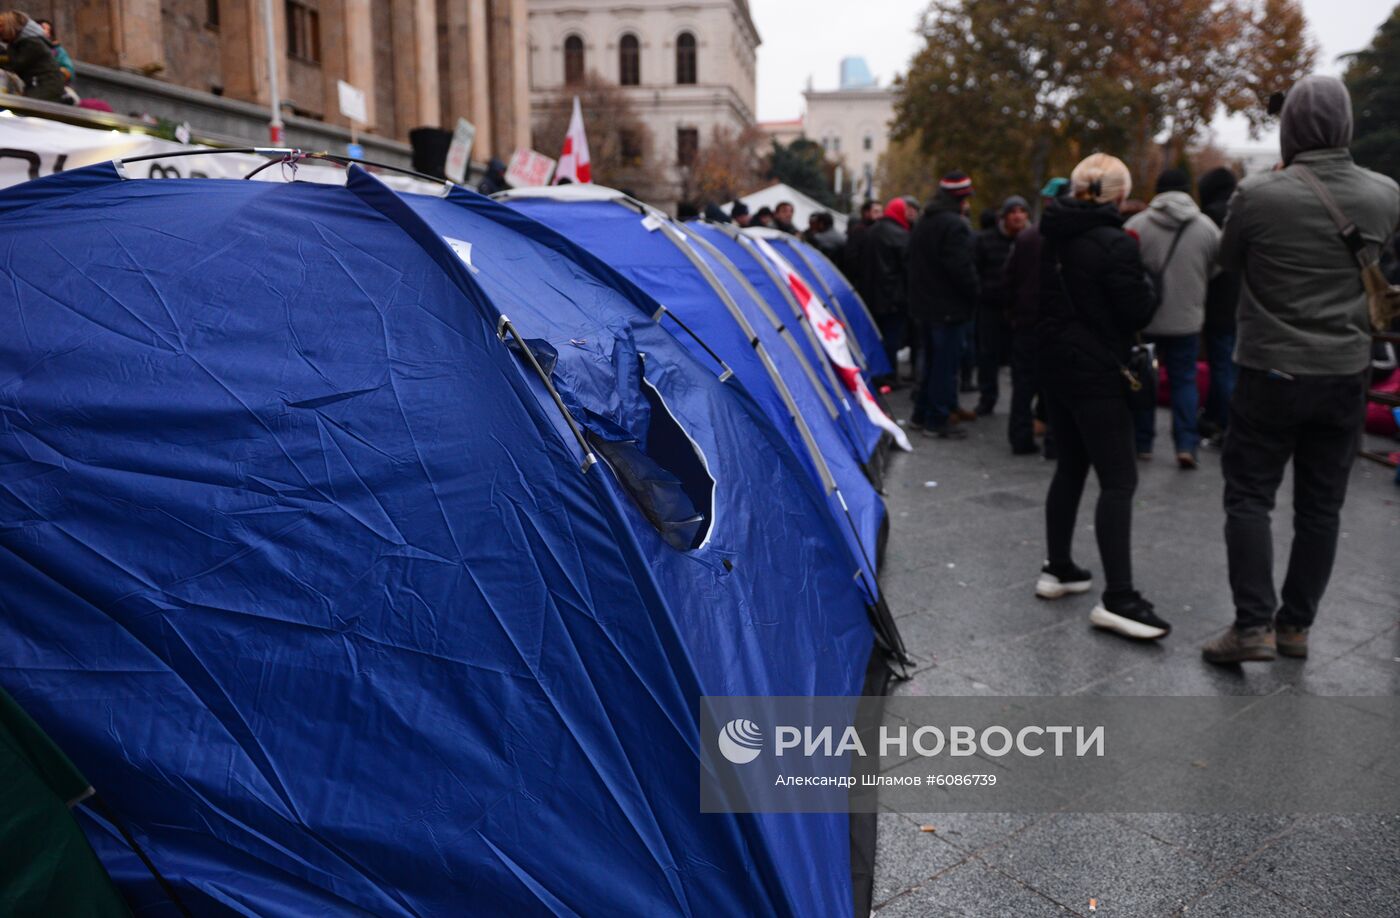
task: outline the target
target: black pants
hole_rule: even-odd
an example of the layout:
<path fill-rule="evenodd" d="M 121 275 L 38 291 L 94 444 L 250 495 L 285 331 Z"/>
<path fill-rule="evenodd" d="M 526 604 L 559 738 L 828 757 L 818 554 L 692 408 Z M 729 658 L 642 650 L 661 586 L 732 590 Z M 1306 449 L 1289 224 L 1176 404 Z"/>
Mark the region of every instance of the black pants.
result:
<path fill-rule="evenodd" d="M 1000 368 L 1011 363 L 1012 332 L 1010 324 L 999 311 L 984 309 L 979 313 L 976 324 L 977 338 L 978 380 L 980 394 L 979 407 L 994 408 L 999 398 L 999 384 Z"/>
<path fill-rule="evenodd" d="M 1092 466 L 1101 486 L 1095 514 L 1095 532 L 1104 573 L 1105 596 L 1132 591 L 1131 538 L 1132 499 L 1138 482 L 1134 442 L 1134 419 L 1126 397 L 1070 398 L 1052 390 L 1048 398 L 1050 422 L 1056 433 L 1057 464 L 1046 502 L 1048 560 L 1054 564 L 1072 561 L 1072 543 L 1078 509 L 1088 472 Z"/>
<path fill-rule="evenodd" d="M 893 371 L 892 378 L 894 382 L 898 380 L 899 371 L 898 352 L 904 345 L 907 317 L 902 313 L 883 314 L 875 317 L 876 323 L 881 335 L 885 354 Z"/>
<path fill-rule="evenodd" d="M 1237 628 L 1271 626 L 1277 616 L 1278 623 L 1306 628 L 1312 624 L 1333 567 L 1339 530 L 1339 519 L 1364 420 L 1369 372 L 1340 376 L 1281 377 L 1241 367 L 1230 406 L 1230 418 L 1223 451 L 1225 533 Z M 1273 579 L 1273 544 L 1270 519 L 1278 489 L 1290 457 L 1294 466 L 1294 537 L 1279 607 Z"/>
<path fill-rule="evenodd" d="M 1012 340 L 1011 371 L 1012 388 L 1008 429 L 1008 438 L 1013 449 L 1031 450 L 1035 448 L 1034 427 L 1035 414 L 1034 403 L 1040 391 L 1038 344 L 1039 340 L 1032 330 L 1015 333 Z"/>

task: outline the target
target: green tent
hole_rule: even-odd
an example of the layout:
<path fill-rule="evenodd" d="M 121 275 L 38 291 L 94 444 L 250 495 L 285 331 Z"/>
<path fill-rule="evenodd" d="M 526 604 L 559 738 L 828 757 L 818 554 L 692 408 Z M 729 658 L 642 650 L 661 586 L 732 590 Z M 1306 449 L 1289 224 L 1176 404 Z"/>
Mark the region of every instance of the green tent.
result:
<path fill-rule="evenodd" d="M 71 809 L 94 794 L 91 785 L 46 734 L 4 690 L 0 688 L 0 916 L 64 916 L 70 918 L 129 916 L 130 912 L 77 823 Z"/>

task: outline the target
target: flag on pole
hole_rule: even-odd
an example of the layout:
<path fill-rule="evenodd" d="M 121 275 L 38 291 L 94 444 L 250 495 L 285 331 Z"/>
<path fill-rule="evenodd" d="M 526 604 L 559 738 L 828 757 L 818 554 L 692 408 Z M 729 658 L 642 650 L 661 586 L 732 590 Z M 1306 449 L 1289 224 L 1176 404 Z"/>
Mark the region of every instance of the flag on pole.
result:
<path fill-rule="evenodd" d="M 788 262 L 763 238 L 754 238 L 756 245 L 785 279 L 803 310 L 844 386 L 855 398 L 872 423 L 889 433 L 899 448 L 904 451 L 912 451 L 912 446 L 906 434 L 881 408 L 870 391 L 851 353 L 844 326 L 803 281 L 793 266 Z"/>
<path fill-rule="evenodd" d="M 576 95 L 573 100 L 573 109 L 568 129 L 555 173 L 554 184 L 559 184 L 562 179 L 568 179 L 575 183 L 591 183 L 591 172 L 589 148 L 585 132 L 579 99 Z"/>

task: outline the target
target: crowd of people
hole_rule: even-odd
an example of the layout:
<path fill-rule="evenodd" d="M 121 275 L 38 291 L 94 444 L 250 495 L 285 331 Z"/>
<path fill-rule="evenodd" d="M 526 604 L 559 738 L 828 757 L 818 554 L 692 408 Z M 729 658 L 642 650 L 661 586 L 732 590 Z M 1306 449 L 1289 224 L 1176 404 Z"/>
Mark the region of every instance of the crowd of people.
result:
<path fill-rule="evenodd" d="M 1236 615 L 1234 627 L 1202 648 L 1205 660 L 1223 664 L 1307 655 L 1308 634 L 1333 567 L 1343 501 L 1366 414 L 1372 350 L 1371 315 L 1359 260 L 1400 254 L 1400 189 L 1392 180 L 1355 165 L 1348 150 L 1352 131 L 1351 100 L 1340 80 L 1314 76 L 1289 91 L 1281 113 L 1281 161 L 1274 171 L 1238 180 L 1228 168 L 1207 172 L 1194 184 L 1181 168 L 1161 171 L 1149 201 L 1135 201 L 1129 169 L 1111 154 L 1095 153 L 1040 190 L 1038 223 L 1026 198 L 1012 195 L 984 215 L 979 231 L 969 221 L 975 188 L 968 173 L 949 171 L 926 204 L 902 196 L 862 206 L 839 260 L 877 319 L 893 367 L 902 348 L 911 351 L 913 411 L 907 426 L 936 441 L 964 440 L 969 424 L 996 411 L 1002 366 L 1012 368 L 1008 442 L 1014 455 L 1042 454 L 1056 463 L 1045 506 L 1047 558 L 1035 594 L 1050 600 L 1091 590 L 1094 576 L 1074 561 L 1073 538 L 1083 490 L 1091 469 L 1101 485 L 1093 522 L 1105 582 L 1091 624 L 1131 638 L 1155 641 L 1172 629 L 1135 587 L 1130 543 L 1138 464 L 1154 457 L 1159 367 L 1170 395 L 1172 452 L 1180 470 L 1196 470 L 1202 443 L 1221 449 L 1229 575 Z M 1286 467 L 1294 468 L 1294 540 L 1280 599 L 1274 584 L 1270 515 Z M 1199 401 L 1198 364 L 1209 373 L 1209 397 Z M 959 393 L 970 388 L 979 395 L 974 410 L 963 408 Z M 1344 214 L 1352 235 L 1340 235 L 1334 211 Z M 902 388 L 898 369 L 885 388 Z M 976 366 L 976 386 L 964 375 Z"/>

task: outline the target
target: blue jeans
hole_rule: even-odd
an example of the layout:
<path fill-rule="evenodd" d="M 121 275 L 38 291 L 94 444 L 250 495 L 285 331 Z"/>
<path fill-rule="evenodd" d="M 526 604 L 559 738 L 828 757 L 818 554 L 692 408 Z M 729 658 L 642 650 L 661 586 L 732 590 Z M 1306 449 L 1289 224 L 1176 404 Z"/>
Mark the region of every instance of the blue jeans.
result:
<path fill-rule="evenodd" d="M 1197 419 L 1199 400 L 1196 378 L 1196 363 L 1199 347 L 1200 335 L 1193 334 L 1178 336 L 1150 336 L 1147 340 L 1154 344 L 1158 361 L 1165 366 L 1170 390 L 1175 451 L 1196 454 L 1200 442 Z M 1151 453 L 1156 431 L 1156 409 L 1137 413 L 1136 420 L 1136 441 L 1138 453 Z"/>
<path fill-rule="evenodd" d="M 1205 335 L 1207 357 L 1210 369 L 1210 386 L 1204 416 L 1211 421 L 1223 432 L 1228 426 L 1230 400 L 1234 390 L 1237 368 L 1233 361 L 1233 354 L 1236 338 L 1235 331 L 1212 332 L 1208 330 Z"/>
<path fill-rule="evenodd" d="M 925 375 L 921 387 L 924 394 L 914 421 L 930 428 L 941 428 L 948 424 L 951 413 L 959 407 L 958 395 L 959 373 L 967 330 L 967 323 L 926 325 L 924 338 L 926 346 Z"/>

